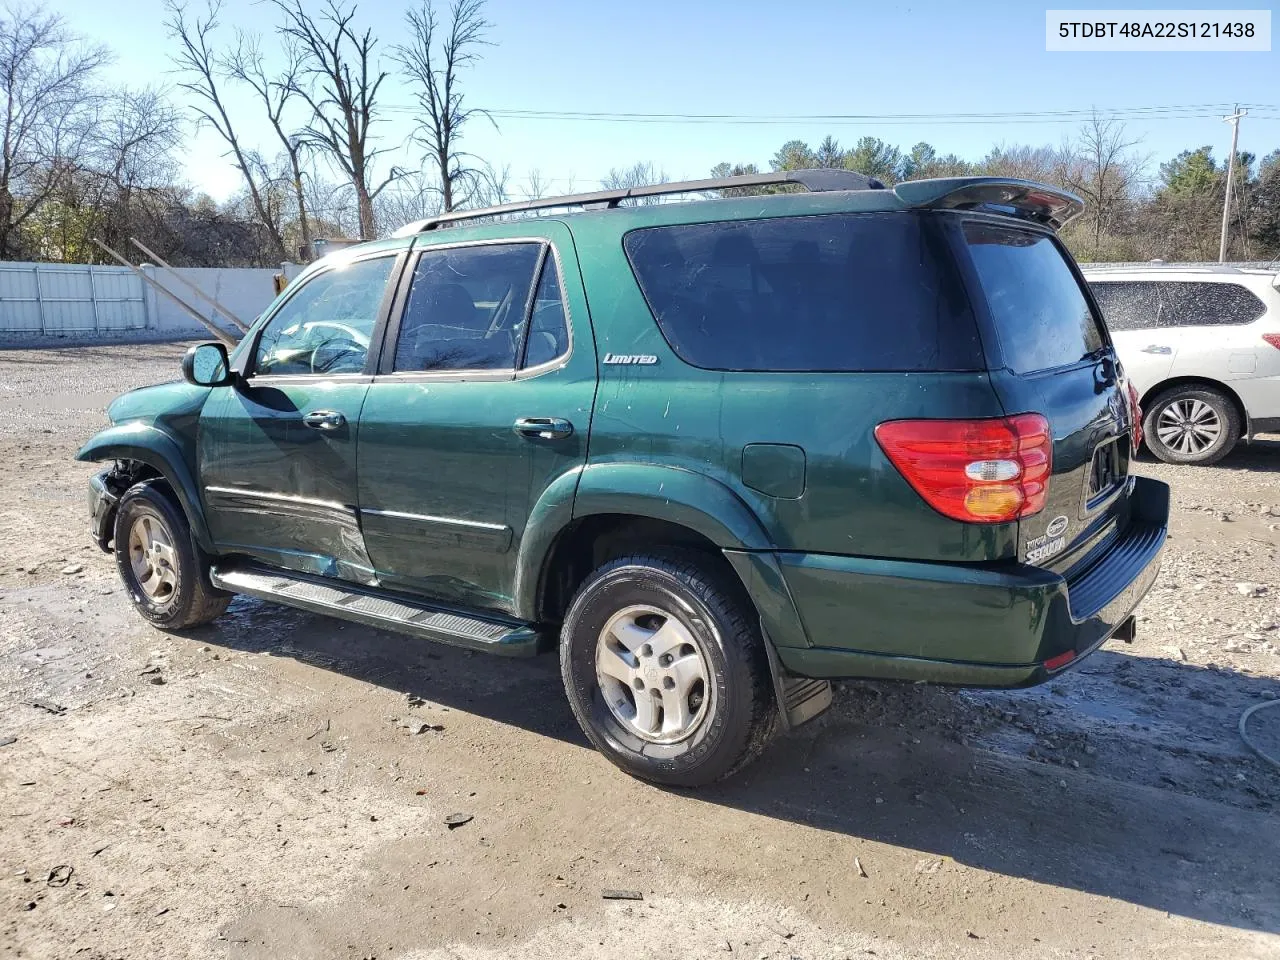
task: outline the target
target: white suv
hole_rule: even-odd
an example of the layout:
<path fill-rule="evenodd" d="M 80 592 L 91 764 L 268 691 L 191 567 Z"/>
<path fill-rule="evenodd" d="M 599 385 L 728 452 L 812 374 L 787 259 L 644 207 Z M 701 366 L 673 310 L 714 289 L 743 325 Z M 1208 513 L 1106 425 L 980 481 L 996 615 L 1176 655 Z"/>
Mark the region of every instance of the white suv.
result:
<path fill-rule="evenodd" d="M 1104 315 L 1122 363 L 1141 399 L 1146 443 L 1153 454 L 1168 463 L 1211 464 L 1225 456 L 1242 436 L 1247 440 L 1259 433 L 1280 431 L 1280 275 L 1275 270 L 1231 265 L 1146 264 L 1082 265 L 1082 270 Z"/>

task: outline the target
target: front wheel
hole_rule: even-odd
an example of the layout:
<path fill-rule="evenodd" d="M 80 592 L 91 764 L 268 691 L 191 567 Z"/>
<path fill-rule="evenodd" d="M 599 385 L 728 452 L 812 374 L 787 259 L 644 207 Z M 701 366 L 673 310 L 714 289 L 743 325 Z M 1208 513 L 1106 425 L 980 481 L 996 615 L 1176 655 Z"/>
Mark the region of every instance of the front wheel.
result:
<path fill-rule="evenodd" d="M 572 603 L 562 628 L 561 671 L 571 706 L 588 739 L 615 764 L 638 778 L 667 785 L 700 786 L 728 777 L 759 755 L 775 732 L 777 718 L 764 643 L 753 608 L 738 584 L 712 561 L 689 554 L 631 556 L 609 562 L 589 576 Z"/>
<path fill-rule="evenodd" d="M 1241 417 L 1234 403 L 1220 391 L 1207 387 L 1189 385 L 1170 389 L 1157 396 L 1151 404 L 1145 418 L 1144 431 L 1148 447 L 1156 457 L 1167 463 L 1205 465 L 1216 463 L 1232 450 L 1242 433 Z"/>
<path fill-rule="evenodd" d="M 186 518 L 166 493 L 150 481 L 134 484 L 122 497 L 118 507 L 114 532 L 114 552 L 121 577 L 135 608 L 145 618 L 157 627 L 174 630 L 206 624 L 222 614 L 230 603 L 231 595 L 214 588 L 208 578 L 207 562 L 194 545 Z"/>

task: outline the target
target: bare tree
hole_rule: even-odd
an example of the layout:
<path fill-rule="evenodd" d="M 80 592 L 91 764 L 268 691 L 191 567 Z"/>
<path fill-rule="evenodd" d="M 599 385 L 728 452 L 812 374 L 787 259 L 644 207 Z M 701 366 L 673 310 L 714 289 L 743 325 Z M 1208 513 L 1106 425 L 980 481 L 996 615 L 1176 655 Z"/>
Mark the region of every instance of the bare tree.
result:
<path fill-rule="evenodd" d="M 326 0 L 323 12 L 316 16 L 305 11 L 302 0 L 272 0 L 286 18 L 280 33 L 296 43 L 302 57 L 301 72 L 294 87 L 310 107 L 312 118 L 304 133 L 307 140 L 321 150 L 349 179 L 356 195 L 361 239 L 372 239 L 376 234 L 374 200 L 385 187 L 404 173 L 393 167 L 388 176 L 375 186 L 372 182 L 375 160 L 386 150 L 370 146 L 370 129 L 378 117 L 377 94 L 388 74 L 378 68 L 375 56 L 376 41 L 370 29 L 358 34 L 353 24 L 357 7 L 345 7 L 337 0 Z"/>
<path fill-rule="evenodd" d="M 527 176 L 527 188 L 524 192 L 526 199 L 531 200 L 542 199 L 550 194 L 551 182 L 538 168 L 531 168 Z"/>
<path fill-rule="evenodd" d="M 1084 223 L 1088 223 L 1092 244 L 1092 255 L 1097 256 L 1104 235 L 1114 227 L 1129 202 L 1145 161 L 1131 153 L 1138 141 L 1127 138 L 1124 123 L 1094 114 L 1082 127 L 1077 139 L 1066 143 L 1061 151 L 1056 178 L 1064 186 L 1081 196 L 1086 202 Z"/>
<path fill-rule="evenodd" d="M 389 233 L 411 222 L 435 216 L 442 212 L 440 194 L 432 179 L 417 170 L 400 178 L 392 185 L 382 192 L 375 204 L 380 232 Z"/>
<path fill-rule="evenodd" d="M 302 156 L 305 140 L 290 129 L 283 118 L 290 100 L 297 92 L 297 81 L 301 68 L 301 57 L 295 43 L 288 40 L 284 45 L 285 62 L 279 73 L 269 76 L 265 67 L 258 37 L 241 31 L 237 33 L 237 49 L 226 59 L 225 68 L 230 75 L 252 89 L 264 108 L 268 119 L 281 145 L 288 163 L 290 182 L 296 207 L 300 245 L 309 253 L 312 241 L 303 181 Z"/>
<path fill-rule="evenodd" d="M 81 146 L 91 130 L 89 112 L 94 96 L 91 85 L 97 71 L 109 60 L 103 47 L 83 44 L 66 26 L 60 15 L 46 13 L 43 8 L 20 5 L 0 8 L 0 148 L 0 260 L 16 252 L 17 233 L 78 166 Z"/>
<path fill-rule="evenodd" d="M 480 58 L 480 47 L 489 44 L 485 38 L 492 25 L 483 15 L 484 0 L 451 0 L 447 30 L 442 31 L 437 17 L 434 0 L 423 0 L 421 7 L 407 11 L 406 17 L 412 36 L 410 43 L 396 47 L 396 55 L 414 87 L 420 118 L 414 136 L 427 151 L 438 171 L 443 209 L 447 212 L 470 202 L 478 189 L 484 187 L 483 171 L 467 164 L 472 156 L 460 150 L 458 144 L 464 127 L 475 116 L 490 117 L 483 109 L 463 107 L 464 99 L 460 86 L 460 72 Z"/>
<path fill-rule="evenodd" d="M 1051 146 L 1007 145 L 1002 143 L 992 148 L 985 158 L 978 163 L 974 172 L 984 175 L 1010 177 L 1044 182 L 1053 180 L 1058 166 L 1058 154 Z"/>
<path fill-rule="evenodd" d="M 661 170 L 651 162 L 639 162 L 628 168 L 611 168 L 607 175 L 600 182 L 601 188 L 607 190 L 627 189 L 640 186 L 657 185 L 669 182 L 670 178 L 665 170 Z M 659 196 L 632 198 L 622 201 L 622 205 L 649 205 L 663 202 Z"/>
<path fill-rule="evenodd" d="M 198 15 L 189 20 L 183 0 L 166 0 L 167 17 L 165 26 L 171 37 L 179 43 L 172 59 L 180 74 L 187 78 L 178 85 L 194 98 L 192 106 L 201 122 L 209 124 L 225 142 L 245 182 L 253 210 L 268 233 L 281 261 L 287 254 L 278 217 L 272 216 L 260 178 L 261 166 L 244 146 L 232 123 L 221 86 L 223 65 L 213 48 L 214 36 L 219 24 L 220 0 L 209 0 L 203 18 Z"/>
<path fill-rule="evenodd" d="M 95 186 L 87 199 L 95 234 L 114 246 L 134 234 L 143 223 L 153 224 L 167 204 L 166 190 L 177 178 L 178 170 L 172 153 L 181 141 L 181 122 L 177 111 L 161 89 L 148 87 L 137 90 L 122 89 L 104 97 L 95 118 L 88 146 L 92 169 L 87 177 Z"/>

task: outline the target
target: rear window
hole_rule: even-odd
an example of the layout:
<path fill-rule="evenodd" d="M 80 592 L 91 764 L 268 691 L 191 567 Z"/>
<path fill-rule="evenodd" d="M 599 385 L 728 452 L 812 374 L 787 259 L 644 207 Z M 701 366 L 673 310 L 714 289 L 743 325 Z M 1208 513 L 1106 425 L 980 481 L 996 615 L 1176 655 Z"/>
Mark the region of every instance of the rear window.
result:
<path fill-rule="evenodd" d="M 975 323 L 943 241 L 917 216 L 905 214 L 844 214 L 646 228 L 627 233 L 623 245 L 641 288 L 666 340 L 681 359 L 702 368 L 744 371 L 866 371 L 971 370 L 983 367 Z"/>
<path fill-rule="evenodd" d="M 968 221 L 963 226 L 964 235 L 999 337 L 1005 364 L 1015 372 L 1024 373 L 1073 364 L 1103 348 L 1104 338 L 1082 289 L 1053 239 L 1046 234 L 998 225 Z"/>
<path fill-rule="evenodd" d="M 1186 326 L 1247 325 L 1260 318 L 1266 311 L 1266 306 L 1254 293 L 1239 284 L 1196 281 L 1093 281 L 1090 286 L 1111 330 L 1129 330 Z"/>

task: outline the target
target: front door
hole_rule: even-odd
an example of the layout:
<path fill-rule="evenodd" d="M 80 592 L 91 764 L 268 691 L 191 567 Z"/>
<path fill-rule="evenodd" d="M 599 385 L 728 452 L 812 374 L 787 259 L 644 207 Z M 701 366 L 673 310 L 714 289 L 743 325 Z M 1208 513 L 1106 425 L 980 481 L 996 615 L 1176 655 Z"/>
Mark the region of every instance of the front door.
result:
<path fill-rule="evenodd" d="M 562 223 L 523 223 L 493 229 L 494 240 L 462 245 L 429 245 L 416 249 L 388 329 L 380 370 L 369 390 L 360 423 L 359 502 L 362 527 L 371 560 L 381 583 L 454 604 L 511 613 L 516 555 L 530 510 L 549 485 L 569 482 L 584 462 L 596 380 L 595 351 L 571 238 Z"/>
<path fill-rule="evenodd" d="M 300 283 L 245 346 L 249 353 L 242 381 L 216 390 L 202 410 L 198 433 L 200 481 L 212 537 L 222 553 L 239 553 L 290 569 L 366 582 L 373 578 L 356 514 L 356 460 L 360 415 L 370 380 L 371 346 L 398 261 L 394 252 L 359 259 L 317 272 Z"/>

